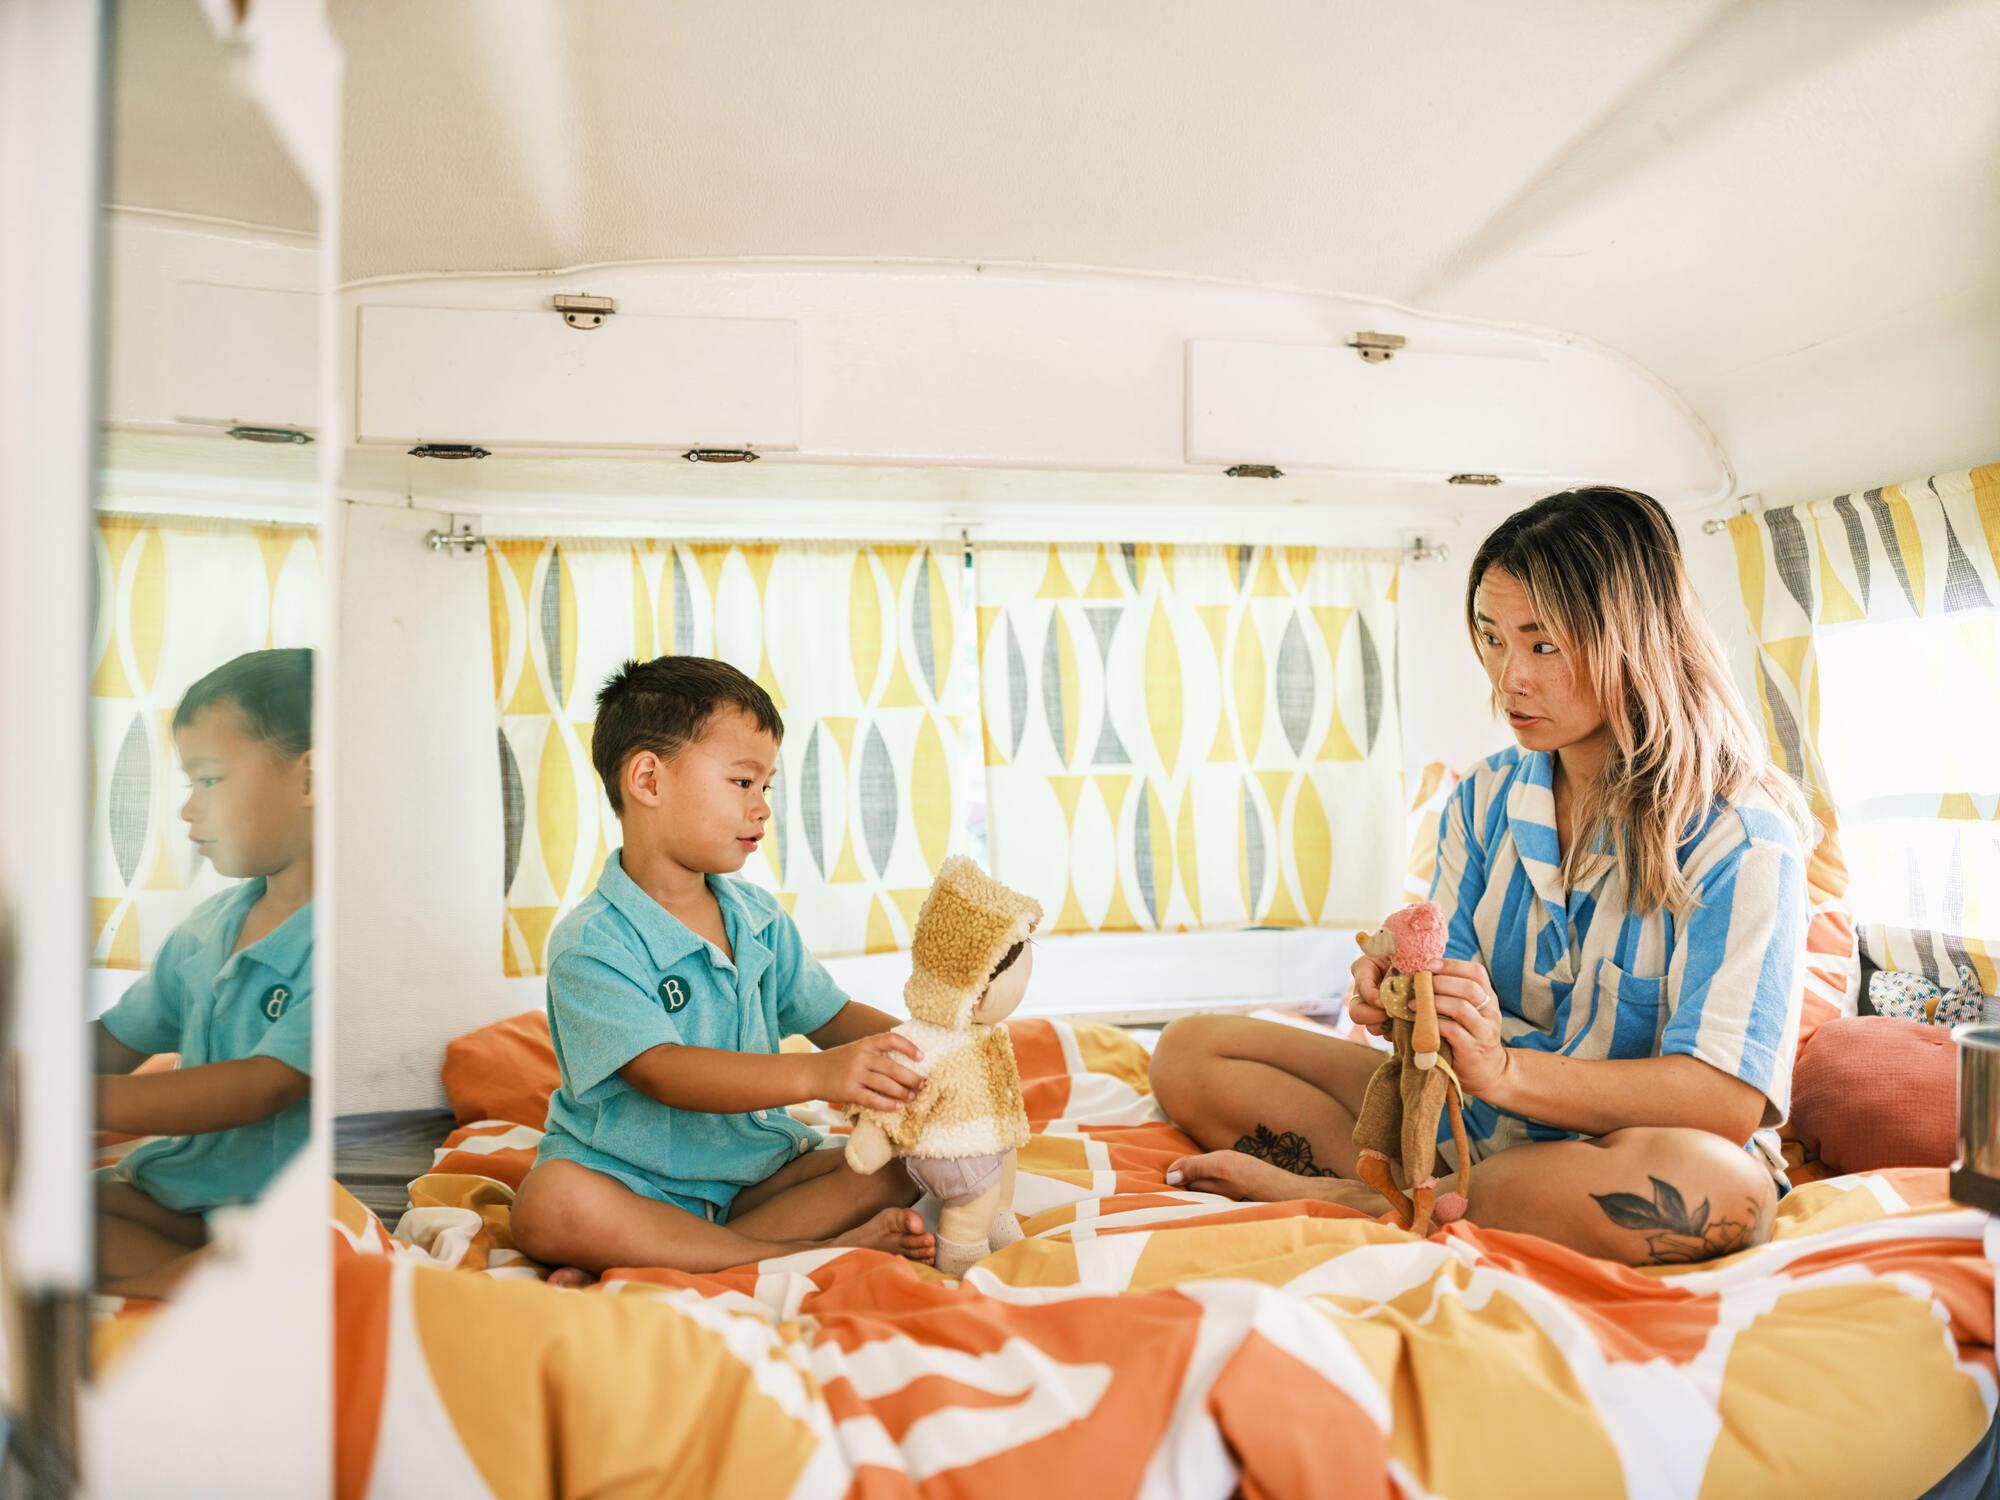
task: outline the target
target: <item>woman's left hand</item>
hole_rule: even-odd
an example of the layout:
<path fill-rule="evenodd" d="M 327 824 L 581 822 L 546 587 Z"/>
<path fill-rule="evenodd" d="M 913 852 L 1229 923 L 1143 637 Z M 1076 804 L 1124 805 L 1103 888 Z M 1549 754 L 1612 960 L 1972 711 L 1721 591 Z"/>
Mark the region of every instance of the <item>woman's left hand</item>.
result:
<path fill-rule="evenodd" d="M 1441 1037 L 1452 1049 L 1452 1065 L 1466 1094 L 1484 1099 L 1503 1082 L 1509 1063 L 1509 1050 L 1501 1040 L 1501 1008 L 1486 969 L 1478 962 L 1444 959 L 1432 977 Z"/>

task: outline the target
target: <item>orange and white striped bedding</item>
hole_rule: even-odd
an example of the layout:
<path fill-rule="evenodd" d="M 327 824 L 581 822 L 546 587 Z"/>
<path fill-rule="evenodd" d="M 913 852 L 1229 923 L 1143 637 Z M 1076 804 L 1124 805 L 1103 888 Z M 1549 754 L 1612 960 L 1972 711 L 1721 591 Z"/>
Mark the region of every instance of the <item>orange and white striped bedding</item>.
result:
<path fill-rule="evenodd" d="M 1263 1496 L 1915 1496 L 1937 1482 L 1985 1435 L 1995 1410 L 1994 1266 L 2000 1247 L 1982 1215 L 1949 1205 L 1942 1171 L 1895 1172 L 1814 1182 L 1785 1198 L 1772 1243 L 1702 1267 L 1633 1272 L 1526 1237 L 1455 1224 L 1426 1241 L 1331 1205 L 1242 1205 L 1164 1187 L 1164 1168 L 1189 1145 L 1150 1100 L 1141 1045 L 1112 1027 L 1031 1021 L 1011 1027 L 1036 1135 L 1021 1154 L 1017 1201 L 1028 1235 L 957 1282 L 879 1252 L 818 1250 L 714 1276 L 630 1270 L 584 1292 L 548 1289 L 508 1240 L 511 1193 L 532 1160 L 536 1132 L 500 1122 L 458 1129 L 413 1191 L 401 1241 L 336 1189 L 338 1493 L 342 1496 L 766 1495 Z"/>

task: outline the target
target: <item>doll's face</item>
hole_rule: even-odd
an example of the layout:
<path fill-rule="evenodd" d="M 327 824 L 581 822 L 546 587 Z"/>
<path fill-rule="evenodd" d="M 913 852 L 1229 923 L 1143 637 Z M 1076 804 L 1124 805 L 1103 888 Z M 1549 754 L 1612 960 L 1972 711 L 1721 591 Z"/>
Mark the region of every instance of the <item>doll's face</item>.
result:
<path fill-rule="evenodd" d="M 1035 949 L 1032 944 L 1026 944 L 1012 965 L 991 982 L 971 1013 L 971 1020 L 977 1024 L 995 1024 L 1013 1012 L 1023 998 L 1032 968 Z"/>
<path fill-rule="evenodd" d="M 1358 935 L 1357 941 L 1363 952 L 1372 957 L 1386 961 L 1393 958 L 1396 950 L 1396 941 L 1394 935 L 1386 927 L 1371 934 L 1365 933 Z"/>

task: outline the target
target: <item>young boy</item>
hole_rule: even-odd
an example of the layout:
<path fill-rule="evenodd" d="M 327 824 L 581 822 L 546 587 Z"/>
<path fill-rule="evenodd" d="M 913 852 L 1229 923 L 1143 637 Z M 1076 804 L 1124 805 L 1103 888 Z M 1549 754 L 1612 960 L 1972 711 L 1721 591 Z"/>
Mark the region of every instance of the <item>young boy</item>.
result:
<path fill-rule="evenodd" d="M 741 869 L 764 835 L 783 724 L 768 694 L 736 668 L 704 657 L 671 656 L 625 664 L 601 690 L 591 752 L 624 835 L 593 892 L 553 930 L 548 949 L 548 1020 L 561 1071 L 536 1163 L 518 1192 L 511 1217 L 517 1246 L 571 1285 L 614 1265 L 713 1271 L 828 1243 L 872 1247 L 928 1262 L 936 1247 L 911 1205 L 919 1191 L 901 1168 L 861 1177 L 784 1107 L 814 1099 L 892 1109 L 912 1097 L 921 1078 L 897 1058 L 921 1056 L 886 1014 L 850 1000 L 804 947 L 793 921 L 769 894 L 728 874 Z M 780 1054 L 782 1036 L 803 1032 L 824 1051 Z"/>
<path fill-rule="evenodd" d="M 311 740 L 312 653 L 304 648 L 249 652 L 208 674 L 189 688 L 172 721 L 178 757 L 193 786 L 182 811 L 196 848 L 220 874 L 244 881 L 206 901 L 169 935 L 152 968 L 96 1024 L 98 1128 L 167 1138 L 142 1143 L 98 1177 L 98 1270 L 103 1290 L 134 1296 L 160 1295 L 185 1273 L 207 1240 L 205 1211 L 254 1199 L 307 1138 L 311 1063 L 313 792 Z M 149 1054 L 178 1051 L 178 1069 L 127 1076 Z"/>

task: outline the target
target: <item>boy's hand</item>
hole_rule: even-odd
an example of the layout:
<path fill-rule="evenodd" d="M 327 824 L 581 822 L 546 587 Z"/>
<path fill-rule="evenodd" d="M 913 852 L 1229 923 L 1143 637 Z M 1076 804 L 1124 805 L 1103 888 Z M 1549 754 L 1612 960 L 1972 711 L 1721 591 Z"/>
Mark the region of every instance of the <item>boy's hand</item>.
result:
<path fill-rule="evenodd" d="M 809 1061 L 815 1096 L 837 1106 L 855 1106 L 893 1113 L 914 1097 L 923 1080 L 919 1074 L 895 1059 L 898 1054 L 921 1060 L 922 1052 L 908 1037 L 894 1033 L 883 1033 L 818 1053 Z"/>

